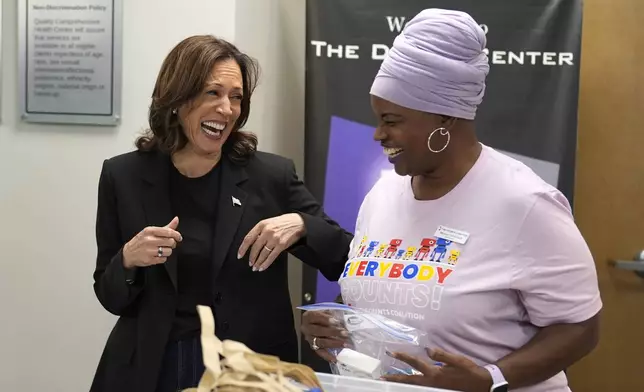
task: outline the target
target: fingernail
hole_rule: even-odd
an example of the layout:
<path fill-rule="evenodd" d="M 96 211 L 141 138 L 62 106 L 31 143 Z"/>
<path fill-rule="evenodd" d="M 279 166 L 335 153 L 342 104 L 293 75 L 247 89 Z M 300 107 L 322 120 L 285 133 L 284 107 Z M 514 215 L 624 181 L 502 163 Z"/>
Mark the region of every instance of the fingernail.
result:
<path fill-rule="evenodd" d="M 350 336 L 349 335 L 348 331 L 344 330 L 343 330 L 340 332 L 341 336 L 346 337 Z"/>
<path fill-rule="evenodd" d="M 265 268 L 261 267 L 257 270 L 260 272 L 264 271 L 264 269 Z"/>
<path fill-rule="evenodd" d="M 242 257 L 240 253 L 238 253 L 237 256 L 238 259 L 241 259 Z"/>
<path fill-rule="evenodd" d="M 329 320 L 331 324 L 337 325 L 341 325 L 340 321 L 334 318 L 330 318 Z"/>
<path fill-rule="evenodd" d="M 257 271 L 257 267 L 253 267 L 252 269 L 255 273 Z"/>
<path fill-rule="evenodd" d="M 385 354 L 390 357 L 395 358 L 394 354 L 391 352 L 387 350 L 386 349 Z"/>

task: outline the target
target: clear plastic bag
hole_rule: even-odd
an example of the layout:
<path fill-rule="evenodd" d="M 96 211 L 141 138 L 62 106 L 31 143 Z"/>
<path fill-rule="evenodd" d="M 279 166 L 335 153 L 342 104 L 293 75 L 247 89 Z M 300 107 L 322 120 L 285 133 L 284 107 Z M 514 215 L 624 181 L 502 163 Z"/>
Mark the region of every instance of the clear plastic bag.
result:
<path fill-rule="evenodd" d="M 377 379 L 386 374 L 399 374 L 412 375 L 420 373 L 409 365 L 388 355 L 394 352 L 403 352 L 411 355 L 423 357 L 427 356 L 425 349 L 428 345 L 427 335 L 425 332 L 375 313 L 341 304 L 326 302 L 297 307 L 299 309 L 309 311 L 324 311 L 340 322 L 349 334 L 349 350 L 359 353 L 348 352 L 342 353 L 343 349 L 326 349 L 339 360 L 334 364 L 330 364 L 331 369 L 334 374 L 349 376 Z M 352 366 L 356 361 L 360 363 L 358 367 Z M 345 364 L 341 359 L 347 359 Z M 370 357 L 365 359 L 362 355 Z"/>

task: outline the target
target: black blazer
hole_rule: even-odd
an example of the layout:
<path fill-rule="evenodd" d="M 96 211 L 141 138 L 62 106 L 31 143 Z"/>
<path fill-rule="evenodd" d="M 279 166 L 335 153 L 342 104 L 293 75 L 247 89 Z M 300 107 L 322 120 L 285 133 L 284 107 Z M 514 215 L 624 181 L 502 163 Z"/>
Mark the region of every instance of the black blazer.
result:
<path fill-rule="evenodd" d="M 352 235 L 342 229 L 324 213 L 322 208 L 297 177 L 292 161 L 272 154 L 258 152 L 244 165 L 235 164 L 226 157 L 221 160 L 222 179 L 212 258 L 213 302 L 217 337 L 243 342 L 257 352 L 276 355 L 287 361 L 298 362 L 297 340 L 288 287 L 286 253 L 280 255 L 268 269 L 262 272 L 253 272 L 248 265 L 248 251 L 245 259 L 237 260 L 237 251 L 245 235 L 261 220 L 291 212 L 300 212 L 306 225 L 307 236 L 288 251 L 304 262 L 318 269 L 330 280 L 337 280 L 343 269 Z M 129 284 L 121 253 L 125 243 L 147 226 L 164 226 L 173 218 L 169 193 L 169 156 L 159 152 L 143 152 L 135 151 L 106 160 L 103 165 L 99 183 L 96 234 L 98 250 L 94 280 L 94 289 L 98 299 L 105 309 L 119 317 L 108 339 L 91 388 L 92 392 L 154 392 L 176 309 L 176 292 L 177 260 L 172 255 L 165 264 L 138 269 L 135 283 Z M 241 201 L 241 206 L 232 204 L 233 197 Z"/>

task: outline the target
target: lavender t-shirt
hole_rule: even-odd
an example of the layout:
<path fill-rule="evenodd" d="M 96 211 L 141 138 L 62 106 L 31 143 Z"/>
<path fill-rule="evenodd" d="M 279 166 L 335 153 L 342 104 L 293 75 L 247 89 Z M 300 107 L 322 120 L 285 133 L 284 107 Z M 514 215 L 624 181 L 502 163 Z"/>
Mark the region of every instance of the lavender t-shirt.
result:
<path fill-rule="evenodd" d="M 346 304 L 378 313 L 428 332 L 431 347 L 466 356 L 481 365 L 495 362 L 525 345 L 542 327 L 557 323 L 578 323 L 593 317 L 602 307 L 594 262 L 587 246 L 574 222 L 567 199 L 555 188 L 546 183 L 525 165 L 484 145 L 481 156 L 459 185 L 443 198 L 431 201 L 419 201 L 414 198 L 409 177 L 385 176 L 370 191 L 360 209 L 349 259 L 340 280 L 343 299 Z M 527 392 L 569 392 L 564 372 L 538 385 L 516 390 Z"/>

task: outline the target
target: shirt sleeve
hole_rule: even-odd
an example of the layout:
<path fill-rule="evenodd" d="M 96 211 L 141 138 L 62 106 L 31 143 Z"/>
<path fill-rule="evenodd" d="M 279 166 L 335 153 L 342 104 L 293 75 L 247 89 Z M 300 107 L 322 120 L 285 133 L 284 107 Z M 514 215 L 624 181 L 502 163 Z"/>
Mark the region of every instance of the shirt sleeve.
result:
<path fill-rule="evenodd" d="M 119 227 L 116 191 L 108 160 L 103 163 L 98 186 L 98 196 L 96 222 L 96 234 L 97 250 L 96 265 L 94 273 L 94 288 L 96 296 L 105 309 L 114 314 L 120 316 L 136 312 L 136 301 L 145 286 L 145 277 L 140 269 L 126 270 L 123 264 L 123 256 L 122 252 L 123 244 Z"/>
<path fill-rule="evenodd" d="M 591 252 L 574 221 L 568 201 L 559 191 L 554 190 L 539 195 L 531 209 L 526 216 L 518 236 L 512 256 L 514 260 L 513 271 L 513 288 L 518 291 L 532 324 L 542 327 L 558 323 L 577 323 L 582 322 L 596 315 L 602 307 L 595 265 Z"/>
<path fill-rule="evenodd" d="M 286 200 L 288 200 L 288 212 L 298 213 L 302 218 L 307 232 L 304 238 L 288 250 L 291 253 L 305 263 L 317 269 L 330 281 L 337 281 L 343 270 L 353 235 L 345 230 L 325 213 L 321 204 L 317 201 L 298 177 L 292 160 L 286 160 L 285 187 L 288 193 Z"/>

